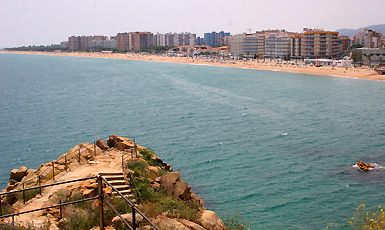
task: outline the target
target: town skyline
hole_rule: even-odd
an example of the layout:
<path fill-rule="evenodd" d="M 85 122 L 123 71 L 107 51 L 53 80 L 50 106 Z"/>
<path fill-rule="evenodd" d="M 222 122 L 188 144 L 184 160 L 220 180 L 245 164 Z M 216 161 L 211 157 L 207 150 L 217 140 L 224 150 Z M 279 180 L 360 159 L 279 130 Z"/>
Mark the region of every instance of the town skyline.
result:
<path fill-rule="evenodd" d="M 64 2 L 43 0 L 31 1 L 12 1 L 0 0 L 0 24 L 3 36 L 0 42 L 0 47 L 15 47 L 31 45 L 44 45 L 57 44 L 65 38 L 74 35 L 84 36 L 91 35 L 114 35 L 121 32 L 138 31 L 149 31 L 154 33 L 183 32 L 190 32 L 201 36 L 208 31 L 227 31 L 233 34 L 245 33 L 249 30 L 254 31 L 269 29 L 283 29 L 294 32 L 301 32 L 303 27 L 312 28 L 321 28 L 325 30 L 332 31 L 344 28 L 354 29 L 370 25 L 381 24 L 385 22 L 385 15 L 382 11 L 385 7 L 385 2 L 380 0 L 370 0 L 363 4 L 357 0 L 353 0 L 348 2 L 340 0 L 336 1 L 325 0 L 315 8 L 315 4 L 302 0 L 266 2 L 246 0 L 236 2 L 230 1 L 187 1 L 167 0 L 162 2 L 156 1 L 137 1 L 133 2 L 116 0 L 108 1 L 85 0 L 80 2 L 72 0 Z M 365 17 L 364 13 L 371 13 Z"/>

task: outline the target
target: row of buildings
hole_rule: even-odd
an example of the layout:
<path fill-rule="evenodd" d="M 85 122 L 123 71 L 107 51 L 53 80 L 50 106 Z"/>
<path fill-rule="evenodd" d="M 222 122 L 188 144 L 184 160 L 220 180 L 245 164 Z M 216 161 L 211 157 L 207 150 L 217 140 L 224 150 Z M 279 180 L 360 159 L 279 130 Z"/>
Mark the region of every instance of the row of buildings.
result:
<path fill-rule="evenodd" d="M 325 31 L 321 29 L 312 29 L 304 28 L 303 33 L 288 32 L 284 30 L 266 30 L 234 35 L 230 35 L 230 33 L 222 31 L 218 33 L 217 32 L 205 33 L 203 37 L 198 37 L 194 34 L 188 32 L 182 33 L 168 33 L 164 34 L 147 32 L 133 32 L 119 33 L 115 36 L 72 36 L 68 38 L 68 41 L 60 43 L 62 47 L 67 48 L 71 51 L 86 50 L 92 47 L 115 48 L 120 50 L 139 51 L 147 47 L 161 46 L 172 47 L 191 47 L 200 46 L 219 47 L 224 45 L 229 47 L 228 53 L 233 56 L 240 56 L 264 58 L 282 58 L 286 59 L 299 58 L 336 58 L 350 54 L 349 48 L 353 45 L 358 45 L 365 48 L 380 48 L 384 47 L 384 38 L 382 34 L 371 30 L 365 30 L 350 38 L 333 31 Z"/>
<path fill-rule="evenodd" d="M 252 57 L 283 58 L 287 59 L 308 57 L 315 58 L 322 58 L 337 57 L 343 55 L 350 46 L 349 37 L 343 36 L 339 36 L 338 32 L 326 31 L 319 29 L 310 29 L 304 28 L 303 33 L 298 33 L 288 32 L 284 30 L 273 30 L 257 31 L 256 33 L 235 35 L 231 36 L 229 41 L 230 53 L 234 55 L 239 55 Z"/>
<path fill-rule="evenodd" d="M 182 33 L 170 33 L 162 34 L 158 33 L 154 34 L 150 32 L 133 32 L 119 33 L 115 36 L 108 37 L 106 36 L 72 36 L 68 38 L 68 41 L 61 42 L 61 48 L 67 48 L 71 51 L 84 50 L 97 46 L 105 48 L 114 48 L 122 50 L 124 49 L 128 50 L 137 51 L 141 50 L 146 47 L 161 46 L 173 47 L 182 46 L 207 45 L 213 47 L 221 46 L 225 37 L 229 37 L 230 33 L 222 31 L 218 33 L 214 32 L 209 33 L 205 33 L 203 38 L 199 37 L 194 34 L 188 32 Z"/>

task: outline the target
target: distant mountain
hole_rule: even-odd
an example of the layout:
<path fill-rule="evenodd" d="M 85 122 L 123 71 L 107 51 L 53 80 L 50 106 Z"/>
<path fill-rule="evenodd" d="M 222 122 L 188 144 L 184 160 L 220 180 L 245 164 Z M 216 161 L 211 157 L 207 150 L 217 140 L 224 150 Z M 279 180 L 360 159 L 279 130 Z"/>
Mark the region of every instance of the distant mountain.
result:
<path fill-rule="evenodd" d="M 361 31 L 367 29 L 371 29 L 375 31 L 380 32 L 384 35 L 385 35 L 385 24 L 380 24 L 378 25 L 373 25 L 364 27 L 357 29 L 347 29 L 345 28 L 337 30 L 341 35 L 343 35 L 347 36 L 352 37 Z"/>

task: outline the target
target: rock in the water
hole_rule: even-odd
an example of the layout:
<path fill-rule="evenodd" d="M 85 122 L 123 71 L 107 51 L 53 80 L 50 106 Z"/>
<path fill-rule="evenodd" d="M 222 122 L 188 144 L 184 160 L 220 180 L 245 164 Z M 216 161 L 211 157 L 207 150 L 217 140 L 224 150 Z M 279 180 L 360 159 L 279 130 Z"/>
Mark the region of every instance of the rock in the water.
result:
<path fill-rule="evenodd" d="M 363 161 L 360 161 L 355 164 L 362 170 L 365 171 L 370 171 L 371 168 L 374 168 L 374 166 L 368 163 L 364 163 Z"/>
<path fill-rule="evenodd" d="M 204 210 L 199 213 L 200 216 L 198 220 L 198 223 L 208 230 L 222 230 L 224 229 L 224 225 L 222 221 L 217 215 L 215 212 L 208 210 Z"/>

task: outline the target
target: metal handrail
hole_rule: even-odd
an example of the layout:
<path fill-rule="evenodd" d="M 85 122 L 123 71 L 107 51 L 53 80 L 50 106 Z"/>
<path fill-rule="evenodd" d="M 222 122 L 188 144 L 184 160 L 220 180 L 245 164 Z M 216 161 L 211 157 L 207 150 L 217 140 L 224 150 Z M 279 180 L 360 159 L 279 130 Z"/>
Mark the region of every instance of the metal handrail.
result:
<path fill-rule="evenodd" d="M 132 207 L 133 211 L 133 216 L 134 228 L 130 228 L 133 229 L 135 229 L 135 211 L 139 213 L 149 224 L 157 230 L 160 230 L 156 225 L 152 223 L 152 221 L 147 218 L 134 204 L 125 197 L 114 187 L 102 176 L 99 173 L 99 177 L 109 186 L 123 199 Z M 119 217 L 123 219 L 121 216 Z M 128 225 L 128 227 L 132 227 L 130 226 Z"/>
<path fill-rule="evenodd" d="M 17 190 L 10 191 L 8 192 L 0 193 L 0 196 L 5 195 L 21 192 L 34 189 L 55 186 L 63 184 L 71 183 L 81 181 L 92 179 L 96 179 L 98 177 L 96 176 L 92 176 L 94 177 L 89 177 L 78 179 L 67 181 L 59 182 L 46 185 L 44 185 L 28 188 Z"/>

